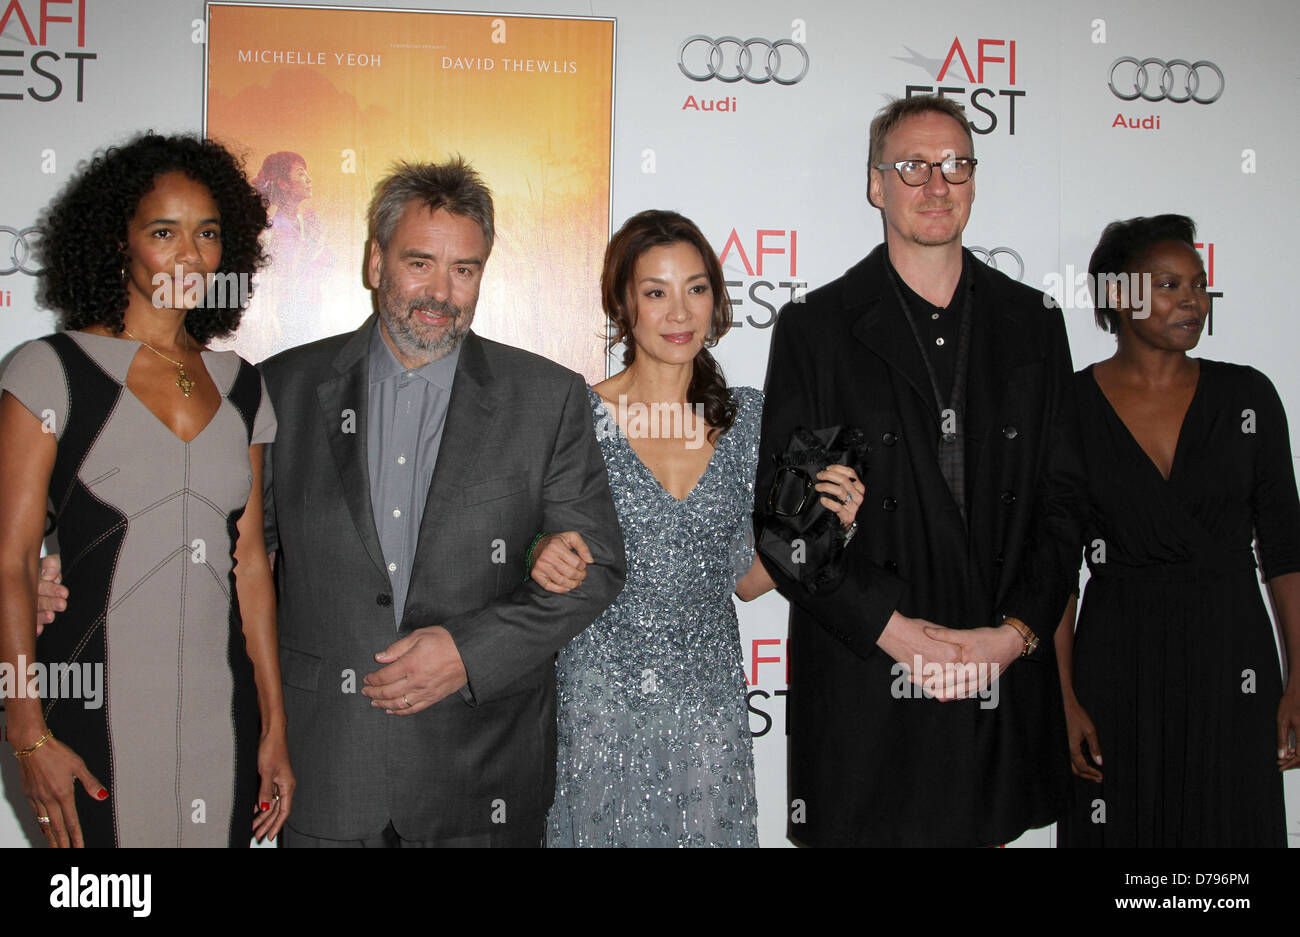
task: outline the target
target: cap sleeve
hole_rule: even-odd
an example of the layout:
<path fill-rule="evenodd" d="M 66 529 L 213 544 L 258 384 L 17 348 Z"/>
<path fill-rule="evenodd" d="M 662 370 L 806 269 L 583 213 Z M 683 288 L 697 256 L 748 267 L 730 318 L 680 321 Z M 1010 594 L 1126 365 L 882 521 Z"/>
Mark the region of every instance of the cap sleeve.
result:
<path fill-rule="evenodd" d="M 69 395 L 66 376 L 60 358 L 48 342 L 38 339 L 27 343 L 16 352 L 0 376 L 0 390 L 9 392 L 30 412 L 39 420 L 51 427 L 57 439 L 61 438 L 66 424 L 69 406 Z"/>
<path fill-rule="evenodd" d="M 261 393 L 259 405 L 254 419 L 253 428 L 250 440 L 250 445 L 271 443 L 275 439 L 277 427 L 277 421 L 264 378 L 258 376 L 261 383 Z"/>

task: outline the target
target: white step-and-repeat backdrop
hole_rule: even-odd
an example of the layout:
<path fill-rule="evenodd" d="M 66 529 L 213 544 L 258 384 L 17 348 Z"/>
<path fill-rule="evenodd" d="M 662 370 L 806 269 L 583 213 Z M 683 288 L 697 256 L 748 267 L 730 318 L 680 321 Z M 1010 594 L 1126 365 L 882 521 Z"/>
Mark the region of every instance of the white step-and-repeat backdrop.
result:
<path fill-rule="evenodd" d="M 1300 329 L 1286 284 L 1295 264 L 1283 227 L 1288 207 L 1300 203 L 1299 134 L 1293 102 L 1300 9 L 1292 0 L 1190 0 L 970 3 L 936 0 L 920 10 L 880 0 L 717 0 L 710 2 L 496 0 L 462 5 L 466 11 L 613 18 L 617 20 L 611 224 L 647 207 L 674 208 L 695 219 L 722 256 L 736 310 L 736 326 L 718 349 L 731 384 L 762 386 L 774 313 L 785 301 L 834 278 L 867 253 L 883 237 L 878 213 L 865 200 L 868 122 L 887 97 L 937 91 L 965 105 L 975 133 L 980 188 L 965 241 L 1002 270 L 1040 288 L 1059 282 L 1076 368 L 1110 355 L 1114 340 L 1096 330 L 1087 302 L 1073 286 L 1103 226 L 1112 219 L 1165 212 L 1189 213 L 1198 223 L 1213 299 L 1212 321 L 1198 352 L 1205 357 L 1252 364 L 1272 378 L 1295 422 L 1300 420 Z M 195 131 L 203 125 L 205 38 L 202 0 L 0 0 L 0 354 L 53 328 L 50 315 L 36 307 L 30 231 L 45 203 L 96 148 L 140 130 Z M 770 594 L 739 609 L 758 773 L 762 845 L 785 846 L 786 602 Z M 25 845 L 32 833 L 12 758 L 0 758 L 0 845 Z M 1287 777 L 1289 838 L 1300 843 L 1300 772 Z M 1051 828 L 1028 833 L 1014 845 L 1053 845 Z M 420 118 L 438 125 L 440 105 L 432 99 Z M 319 161 L 311 167 L 318 187 L 333 169 Z M 385 8 L 420 9 L 430 4 L 386 0 Z M 292 49 L 294 37 L 268 37 L 268 44 Z M 360 262 L 359 249 L 339 262 Z"/>

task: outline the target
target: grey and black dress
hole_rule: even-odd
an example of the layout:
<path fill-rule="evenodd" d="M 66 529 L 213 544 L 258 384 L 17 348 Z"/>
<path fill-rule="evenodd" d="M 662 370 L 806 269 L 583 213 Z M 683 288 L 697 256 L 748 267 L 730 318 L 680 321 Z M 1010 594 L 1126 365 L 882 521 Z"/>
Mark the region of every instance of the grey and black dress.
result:
<path fill-rule="evenodd" d="M 751 516 L 762 404 L 762 392 L 742 386 L 731 390 L 739 411 L 732 429 L 717 439 L 714 454 L 696 486 L 682 502 L 668 493 L 634 452 L 598 395 L 589 391 L 595 425 L 625 543 L 627 566 L 626 586 L 615 602 L 557 655 L 558 747 L 556 796 L 548 817 L 548 846 L 757 846 L 754 774 L 742 655 L 732 592 L 752 559 Z"/>
<path fill-rule="evenodd" d="M 232 570 L 236 526 L 251 492 L 250 445 L 274 440 L 276 420 L 258 371 L 232 352 L 202 352 L 203 361 L 223 399 L 211 421 L 188 443 L 175 436 L 124 384 L 139 342 L 79 332 L 62 332 L 28 343 L 17 352 L 0 379 L 0 385 L 55 432 L 58 450 L 49 489 L 51 521 L 57 531 L 65 586 L 70 590 L 66 611 L 37 639 L 37 656 L 44 666 L 77 664 L 79 673 L 102 676 L 102 695 L 97 702 L 84 685 L 80 698 L 45 692 L 45 718 L 54 736 L 74 750 L 111 793 L 105 803 L 96 802 L 77 784 L 76 807 L 87 846 L 248 846 L 256 802 L 259 719 L 251 662 L 246 653 Z"/>

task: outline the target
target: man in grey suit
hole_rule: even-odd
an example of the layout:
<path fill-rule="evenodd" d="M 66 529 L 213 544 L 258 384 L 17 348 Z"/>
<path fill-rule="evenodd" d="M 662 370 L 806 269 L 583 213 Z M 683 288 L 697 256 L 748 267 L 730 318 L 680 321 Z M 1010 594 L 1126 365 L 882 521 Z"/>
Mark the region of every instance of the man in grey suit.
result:
<path fill-rule="evenodd" d="M 379 185 L 371 207 L 367 277 L 379 309 L 360 329 L 280 353 L 261 366 L 280 423 L 277 440 L 266 448 L 266 547 L 277 552 L 281 654 L 290 749 L 298 784 L 284 839 L 287 846 L 539 845 L 554 786 L 555 739 L 554 653 L 616 598 L 624 579 L 623 545 L 581 377 L 543 358 L 478 337 L 469 329 L 494 234 L 491 195 L 473 170 L 459 160 L 442 165 L 401 165 Z M 526 579 L 525 555 L 536 532 L 581 530 L 594 558 L 580 587 L 566 594 L 550 594 Z"/>

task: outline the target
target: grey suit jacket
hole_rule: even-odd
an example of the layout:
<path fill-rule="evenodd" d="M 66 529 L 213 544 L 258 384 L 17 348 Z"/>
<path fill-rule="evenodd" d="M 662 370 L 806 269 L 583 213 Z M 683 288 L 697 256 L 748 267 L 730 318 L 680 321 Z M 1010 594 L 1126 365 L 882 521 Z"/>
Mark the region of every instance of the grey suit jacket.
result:
<path fill-rule="evenodd" d="M 399 630 L 394 631 L 391 590 L 371 511 L 366 444 L 368 342 L 377 321 L 374 315 L 357 331 L 292 349 L 263 362 L 262 369 L 281 426 L 274 444 L 266 447 L 265 496 L 267 549 L 276 549 L 281 657 L 290 751 L 298 783 L 291 822 L 296 830 L 320 838 L 355 839 L 378 834 L 390 822 L 405 839 L 432 840 L 491 832 L 495 822 L 540 818 L 553 799 L 555 754 L 554 653 L 613 601 L 625 580 L 624 548 L 581 377 L 547 359 L 469 334 L 460 356 L 437 463 L 422 520 L 408 600 Z M 360 692 L 364 675 L 379 669 L 373 655 L 416 628 L 443 625 L 453 636 L 469 677 L 466 689 L 411 717 L 388 716 Z M 566 595 L 550 594 L 525 578 L 524 554 L 537 531 L 581 530 L 595 558 L 582 585 Z"/>

